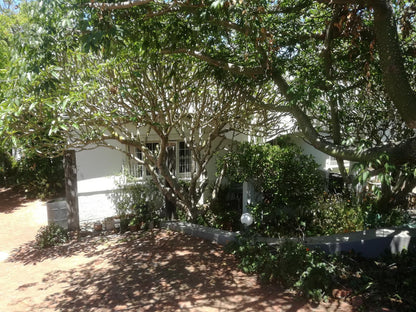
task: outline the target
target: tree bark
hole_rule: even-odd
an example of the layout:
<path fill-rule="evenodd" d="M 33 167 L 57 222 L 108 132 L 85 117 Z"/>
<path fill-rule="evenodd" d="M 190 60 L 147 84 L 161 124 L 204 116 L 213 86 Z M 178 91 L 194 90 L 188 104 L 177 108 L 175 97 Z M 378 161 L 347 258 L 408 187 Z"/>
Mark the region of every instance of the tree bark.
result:
<path fill-rule="evenodd" d="M 375 0 L 368 3 L 374 7 L 374 27 L 383 76 L 385 90 L 409 128 L 416 128 L 416 94 L 412 89 L 409 82 L 408 75 L 405 69 L 397 32 L 397 25 L 394 19 L 392 5 L 386 0 Z"/>

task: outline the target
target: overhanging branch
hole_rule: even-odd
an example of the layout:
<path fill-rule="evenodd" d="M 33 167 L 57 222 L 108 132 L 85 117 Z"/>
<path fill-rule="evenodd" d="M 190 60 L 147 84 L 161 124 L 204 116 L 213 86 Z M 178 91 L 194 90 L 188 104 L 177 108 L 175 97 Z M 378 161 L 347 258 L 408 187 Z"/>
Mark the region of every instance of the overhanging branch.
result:
<path fill-rule="evenodd" d="M 199 51 L 195 51 L 190 49 L 182 48 L 184 49 L 162 49 L 161 52 L 163 54 L 186 54 L 194 57 L 216 67 L 221 68 L 235 74 L 246 76 L 250 76 L 250 77 L 262 75 L 264 74 L 264 68 L 260 66 L 248 68 L 243 66 L 225 62 L 214 58 L 207 55 Z"/>
<path fill-rule="evenodd" d="M 130 1 L 125 1 L 113 3 L 103 3 L 92 1 L 87 5 L 90 7 L 96 9 L 106 10 L 110 10 L 125 9 L 143 5 L 148 4 L 152 2 L 154 2 L 154 0 L 128 0 Z"/>
<path fill-rule="evenodd" d="M 384 154 L 389 156 L 389 162 L 393 164 L 400 165 L 407 163 L 411 163 L 414 164 L 416 160 L 416 136 L 398 143 L 359 149 L 355 147 L 346 146 L 329 141 L 323 136 L 317 132 L 310 119 L 302 109 L 295 105 L 277 105 L 265 103 L 256 98 L 252 97 L 253 102 L 257 105 L 277 113 L 287 113 L 294 117 L 306 140 L 310 144 L 318 150 L 329 155 L 351 161 L 359 162 L 375 160 Z"/>

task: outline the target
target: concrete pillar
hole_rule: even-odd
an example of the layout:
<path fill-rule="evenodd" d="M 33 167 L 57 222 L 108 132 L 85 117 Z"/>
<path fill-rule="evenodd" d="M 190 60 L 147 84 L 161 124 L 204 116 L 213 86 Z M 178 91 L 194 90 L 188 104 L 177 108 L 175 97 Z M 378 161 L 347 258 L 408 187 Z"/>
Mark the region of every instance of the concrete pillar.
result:
<path fill-rule="evenodd" d="M 64 162 L 65 182 L 66 200 L 68 211 L 68 231 L 80 231 L 79 212 L 78 200 L 77 187 L 77 178 L 76 155 L 74 150 L 67 150 L 64 154 Z"/>

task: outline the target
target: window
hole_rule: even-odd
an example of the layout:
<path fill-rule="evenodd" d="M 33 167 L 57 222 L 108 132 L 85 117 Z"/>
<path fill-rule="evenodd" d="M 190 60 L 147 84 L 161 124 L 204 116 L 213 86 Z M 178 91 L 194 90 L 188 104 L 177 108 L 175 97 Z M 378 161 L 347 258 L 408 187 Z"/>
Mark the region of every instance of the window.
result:
<path fill-rule="evenodd" d="M 179 173 L 187 173 L 191 172 L 192 163 L 191 158 L 191 151 L 185 143 L 186 142 L 179 142 Z"/>
<path fill-rule="evenodd" d="M 136 163 L 134 160 L 130 161 L 130 174 L 135 177 L 140 178 L 144 177 L 144 166 Z M 146 146 L 152 153 L 156 153 L 159 147 L 159 143 L 147 143 Z M 129 150 L 133 153 L 134 150 L 135 154 L 135 155 L 139 160 L 143 160 L 143 154 L 141 150 L 137 148 L 133 147 L 129 147 L 135 149 L 133 150 Z M 149 174 L 151 173 L 146 170 L 146 175 L 151 175 Z"/>
<path fill-rule="evenodd" d="M 159 148 L 159 143 L 148 143 L 147 142 L 146 147 L 151 153 L 156 155 Z M 146 175 L 149 176 L 152 174 L 147 170 L 146 171 Z M 139 153 L 142 158 L 142 152 L 138 150 Z M 158 171 L 156 167 L 156 172 Z M 141 157 L 140 159 L 142 159 Z"/>
<path fill-rule="evenodd" d="M 131 175 L 135 177 L 139 178 L 143 177 L 143 166 L 139 164 L 138 164 L 134 161 L 132 165 L 131 166 Z M 142 160 L 142 152 L 137 148 L 135 148 L 136 159 L 137 158 L 141 160 Z"/>
<path fill-rule="evenodd" d="M 186 178 L 191 173 L 192 167 L 192 162 L 191 151 L 185 143 L 186 142 L 171 142 L 167 147 L 167 165 L 170 172 L 174 175 L 178 173 L 180 178 Z M 150 171 L 146 170 L 144 165 L 137 164 L 137 162 L 133 160 L 129 160 L 130 168 L 130 174 L 137 178 L 143 178 L 150 175 Z M 130 146 L 130 152 L 135 154 L 136 158 L 143 161 L 144 156 L 142 151 L 136 147 Z M 157 154 L 160 147 L 160 143 L 155 143 L 147 143 L 146 146 L 151 152 Z"/>
<path fill-rule="evenodd" d="M 147 143 L 146 146 L 152 153 L 156 153 L 159 148 L 159 143 Z"/>

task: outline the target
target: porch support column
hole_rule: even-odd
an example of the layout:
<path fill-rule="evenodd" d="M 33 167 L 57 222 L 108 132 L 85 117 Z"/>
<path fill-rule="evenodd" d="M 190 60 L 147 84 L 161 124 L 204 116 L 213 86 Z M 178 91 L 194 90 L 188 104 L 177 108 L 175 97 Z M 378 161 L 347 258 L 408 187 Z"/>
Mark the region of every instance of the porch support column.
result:
<path fill-rule="evenodd" d="M 251 204 L 252 204 L 252 188 L 251 184 L 247 182 L 243 182 L 242 199 L 242 213 L 244 213 L 248 212 L 247 206 Z"/>
<path fill-rule="evenodd" d="M 80 231 L 79 212 L 77 191 L 77 176 L 76 157 L 75 150 L 67 150 L 64 154 L 64 163 L 65 181 L 66 201 L 68 213 L 68 231 Z"/>

